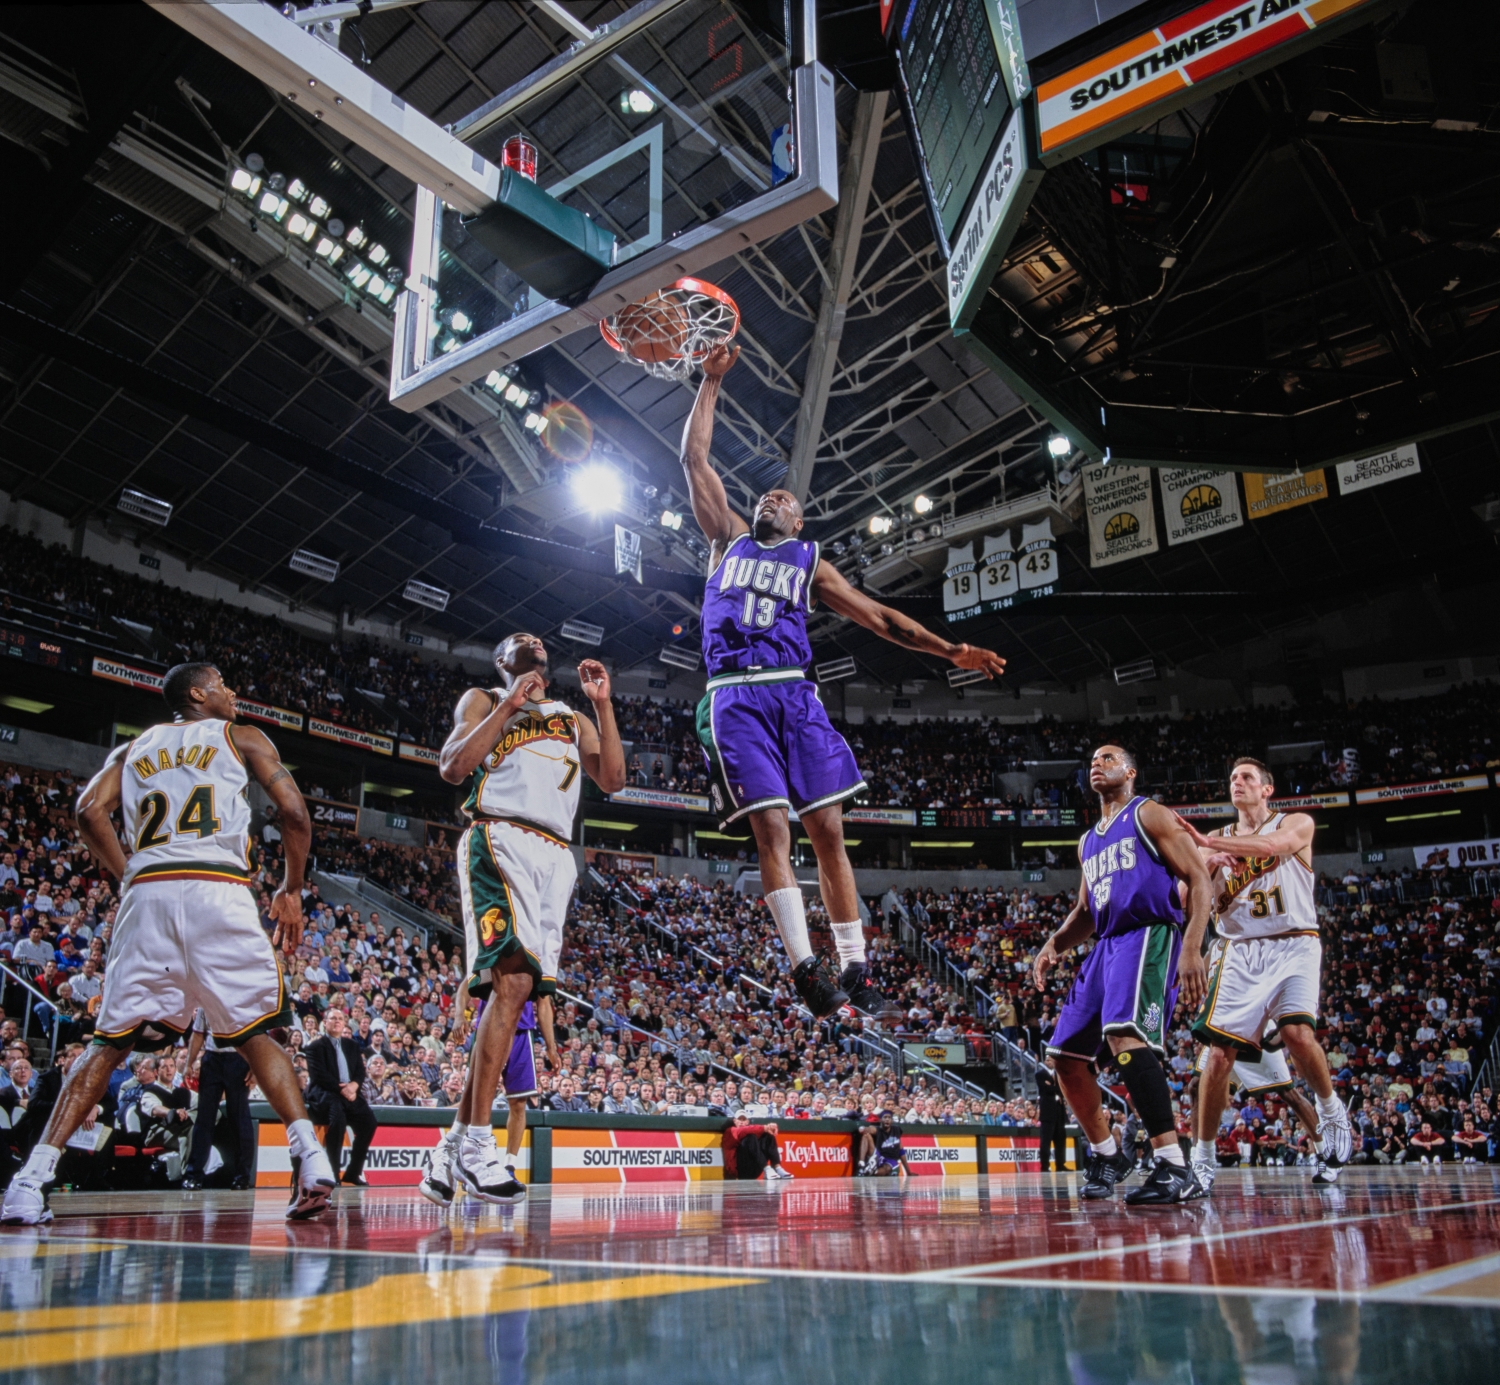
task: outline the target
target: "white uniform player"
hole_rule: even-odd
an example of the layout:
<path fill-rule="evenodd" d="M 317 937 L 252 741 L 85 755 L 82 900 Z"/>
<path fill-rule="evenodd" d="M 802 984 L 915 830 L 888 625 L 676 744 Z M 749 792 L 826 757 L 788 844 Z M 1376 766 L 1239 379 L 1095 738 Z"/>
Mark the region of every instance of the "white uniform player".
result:
<path fill-rule="evenodd" d="M 249 884 L 250 810 L 247 795 L 249 776 L 227 721 L 206 719 L 153 726 L 130 744 L 121 767 L 121 810 L 129 853 L 94 1038 L 117 1048 L 153 1048 L 174 1042 L 190 1028 L 195 1010 L 201 1006 L 214 1039 L 232 1044 L 290 1021 L 290 1003 L 280 965 L 261 923 Z"/>

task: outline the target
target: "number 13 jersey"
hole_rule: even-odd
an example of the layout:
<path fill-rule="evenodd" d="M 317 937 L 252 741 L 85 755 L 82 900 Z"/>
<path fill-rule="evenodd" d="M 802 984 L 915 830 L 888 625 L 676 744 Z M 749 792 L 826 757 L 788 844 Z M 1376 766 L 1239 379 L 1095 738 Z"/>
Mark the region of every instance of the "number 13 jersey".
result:
<path fill-rule="evenodd" d="M 505 819 L 546 832 L 564 843 L 569 842 L 581 793 L 581 765 L 576 714 L 563 702 L 550 700 L 526 702 L 506 723 L 494 747 L 473 772 L 463 810 L 470 820 Z"/>
<path fill-rule="evenodd" d="M 1319 933 L 1310 850 L 1306 862 L 1301 856 L 1240 858 L 1232 867 L 1221 868 L 1213 880 L 1218 931 L 1226 938 L 1260 938 Z M 1286 816 L 1282 813 L 1273 813 L 1252 836 L 1274 833 Z M 1222 829 L 1222 836 L 1245 836 L 1234 823 Z"/>
<path fill-rule="evenodd" d="M 147 730 L 131 743 L 122 766 L 121 803 L 128 855 L 124 887 L 138 880 L 204 880 L 248 884 L 251 813 L 247 795 L 249 774 L 232 738 L 231 724 L 218 718 L 161 724 Z"/>

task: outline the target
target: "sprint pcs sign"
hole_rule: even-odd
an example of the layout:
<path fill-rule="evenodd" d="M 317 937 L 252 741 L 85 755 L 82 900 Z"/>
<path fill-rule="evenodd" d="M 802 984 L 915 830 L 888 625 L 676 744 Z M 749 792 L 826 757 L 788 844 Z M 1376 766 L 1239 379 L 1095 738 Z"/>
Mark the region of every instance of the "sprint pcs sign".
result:
<path fill-rule="evenodd" d="M 1211 0 L 1037 86 L 1038 143 L 1044 163 L 1050 165 L 1104 142 L 1124 127 L 1135 130 L 1162 114 L 1241 78 L 1248 70 L 1270 66 L 1285 59 L 1293 50 L 1327 38 L 1335 21 L 1361 22 L 1380 0 Z"/>
<path fill-rule="evenodd" d="M 978 1174 L 978 1159 L 976 1139 L 972 1136 L 965 1137 L 924 1135 L 903 1137 L 903 1154 L 912 1176 L 952 1177 Z"/>
<path fill-rule="evenodd" d="M 446 1131 L 437 1126 L 382 1126 L 377 1130 L 367 1155 L 364 1172 L 371 1186 L 416 1186 L 430 1169 L 433 1150 Z M 272 1186 L 284 1189 L 291 1171 L 290 1156 L 284 1127 L 277 1121 L 261 1121 L 259 1125 L 256 1183 L 258 1187 Z M 517 1177 L 523 1184 L 530 1181 L 531 1131 L 523 1137 L 522 1149 L 515 1161 Z M 346 1134 L 340 1170 L 348 1168 L 351 1138 Z"/>
<path fill-rule="evenodd" d="M 554 1129 L 552 1136 L 552 1182 L 561 1183 L 691 1182 L 723 1179 L 722 1139 L 718 1132 L 703 1132 Z"/>

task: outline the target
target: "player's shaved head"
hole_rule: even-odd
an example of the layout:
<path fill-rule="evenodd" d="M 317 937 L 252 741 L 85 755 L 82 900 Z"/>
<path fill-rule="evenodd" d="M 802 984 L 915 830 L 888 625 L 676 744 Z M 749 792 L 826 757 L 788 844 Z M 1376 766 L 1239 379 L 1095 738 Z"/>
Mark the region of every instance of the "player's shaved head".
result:
<path fill-rule="evenodd" d="M 195 701 L 191 694 L 193 689 L 206 689 L 220 673 L 216 666 L 205 662 L 191 662 L 175 665 L 166 675 L 163 684 L 163 696 L 173 714 L 185 713 L 193 708 Z"/>
<path fill-rule="evenodd" d="M 752 514 L 752 533 L 759 542 L 779 541 L 795 536 L 804 525 L 803 506 L 790 491 L 778 488 L 766 492 L 758 498 Z"/>

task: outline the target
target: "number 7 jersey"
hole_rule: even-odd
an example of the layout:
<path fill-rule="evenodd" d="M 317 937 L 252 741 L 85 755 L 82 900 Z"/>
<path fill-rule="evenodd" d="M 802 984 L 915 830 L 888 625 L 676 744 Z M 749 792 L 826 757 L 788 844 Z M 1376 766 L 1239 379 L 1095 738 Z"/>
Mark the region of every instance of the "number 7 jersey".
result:
<path fill-rule="evenodd" d="M 507 721 L 495 745 L 473 772 L 463 810 L 469 820 L 502 819 L 545 831 L 565 844 L 570 840 L 581 792 L 581 763 L 577 716 L 567 705 L 557 700 L 529 701 Z"/>
<path fill-rule="evenodd" d="M 231 724 L 218 718 L 168 723 L 152 727 L 131 742 L 121 768 L 121 805 L 128 857 L 123 886 L 145 880 L 201 880 L 248 884 L 251 813 L 247 795 L 250 776 L 233 741 Z"/>

